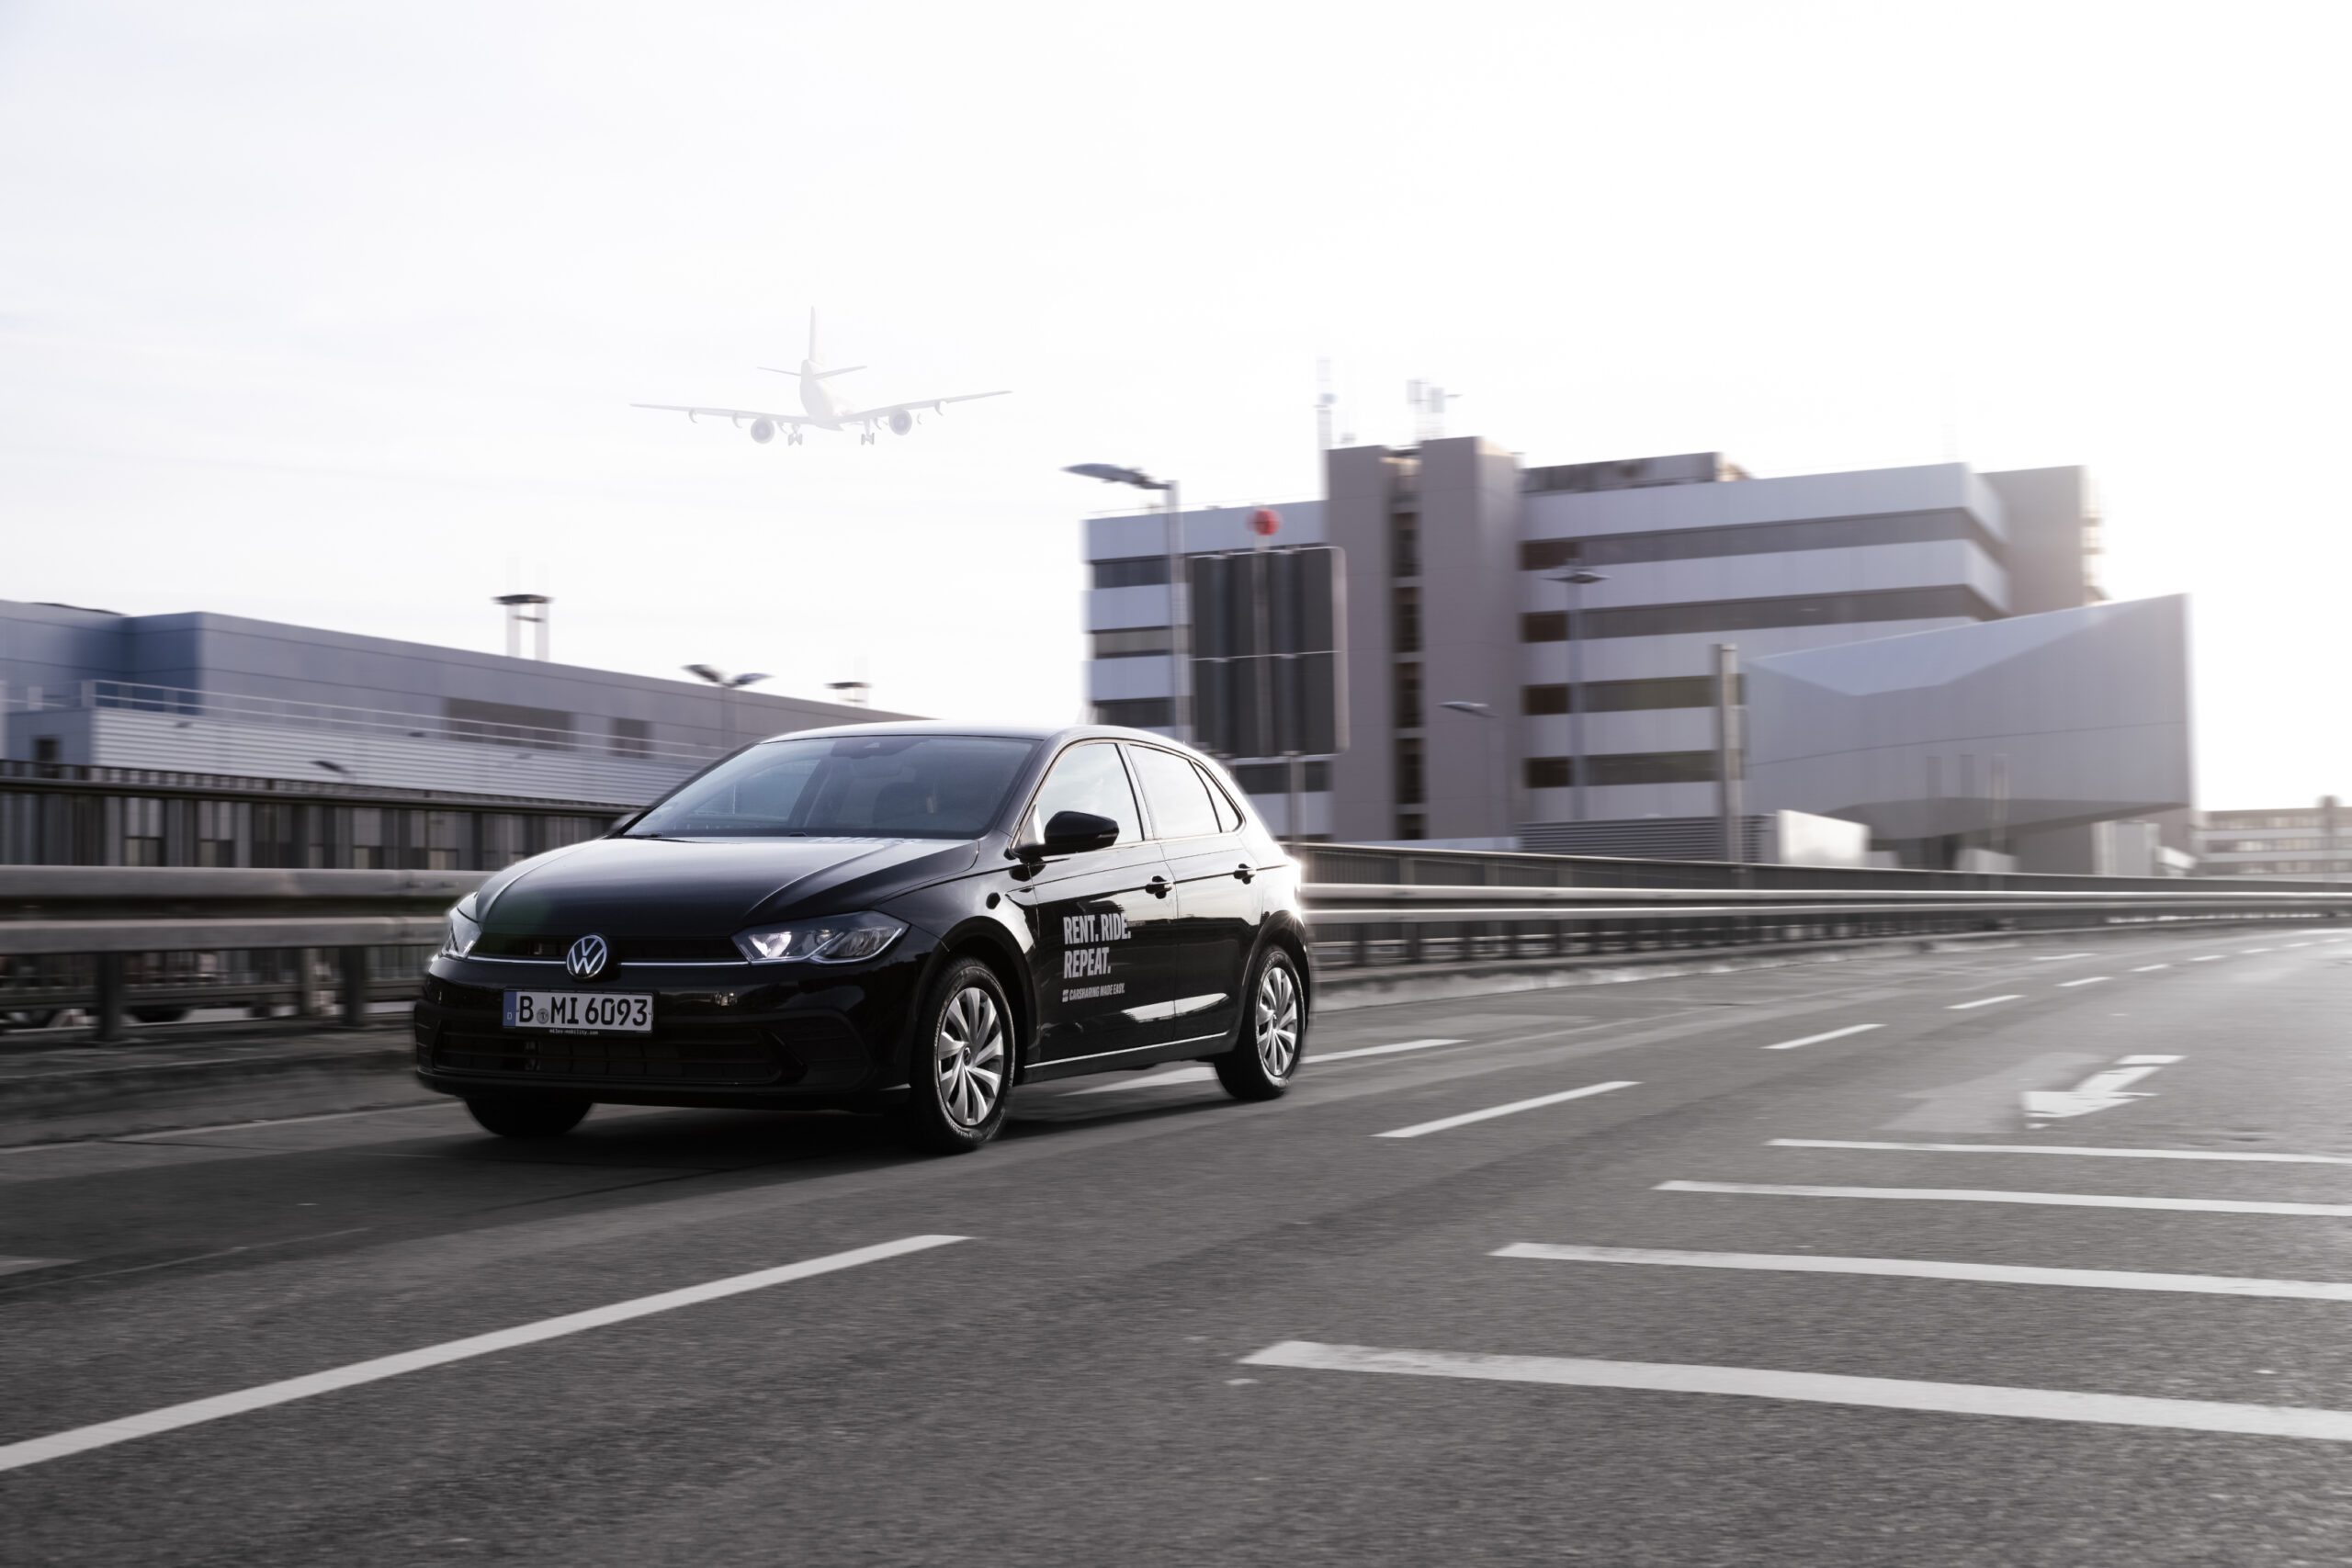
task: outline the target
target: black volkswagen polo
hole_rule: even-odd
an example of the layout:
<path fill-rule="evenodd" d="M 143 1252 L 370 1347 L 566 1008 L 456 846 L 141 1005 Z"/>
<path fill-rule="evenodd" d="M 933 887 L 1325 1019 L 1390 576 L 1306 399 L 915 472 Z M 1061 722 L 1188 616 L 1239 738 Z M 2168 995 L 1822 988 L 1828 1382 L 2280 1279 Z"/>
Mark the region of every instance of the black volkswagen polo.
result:
<path fill-rule="evenodd" d="M 595 1102 L 698 1107 L 821 1107 L 895 1112 L 919 1145 L 949 1153 L 975 1148 L 997 1134 L 1016 1085 L 1178 1060 L 1206 1060 L 1235 1097 L 1260 1100 L 1282 1094 L 1300 1065 L 1314 990 L 1296 868 L 1218 767 L 1177 743 L 1140 731 L 1092 727 L 1047 731 L 920 724 L 855 726 L 783 736 L 736 751 L 604 836 L 501 871 L 455 908 L 415 1012 L 416 1072 L 427 1087 L 463 1098 L 477 1122 L 502 1136 L 546 1137 L 570 1131 Z"/>

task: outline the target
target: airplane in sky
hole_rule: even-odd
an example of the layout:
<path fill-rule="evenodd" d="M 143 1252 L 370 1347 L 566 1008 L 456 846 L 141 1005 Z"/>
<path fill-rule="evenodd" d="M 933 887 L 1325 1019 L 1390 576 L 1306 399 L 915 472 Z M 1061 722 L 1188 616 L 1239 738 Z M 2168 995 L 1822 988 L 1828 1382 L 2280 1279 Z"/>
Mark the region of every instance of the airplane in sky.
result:
<path fill-rule="evenodd" d="M 821 368 L 818 357 L 816 311 L 810 310 L 808 352 L 797 371 L 760 366 L 763 370 L 798 377 L 803 414 L 795 414 L 714 406 L 634 404 L 637 408 L 685 412 L 692 421 L 707 415 L 727 417 L 739 427 L 746 426 L 753 442 L 766 444 L 782 429 L 789 445 L 802 445 L 807 427 L 838 431 L 859 428 L 861 444 L 874 444 L 883 425 L 900 436 L 910 433 L 923 410 L 939 414 L 946 404 L 1010 394 L 1006 390 L 915 400 L 865 408 L 850 407 L 838 400 L 825 381 L 865 367 Z"/>

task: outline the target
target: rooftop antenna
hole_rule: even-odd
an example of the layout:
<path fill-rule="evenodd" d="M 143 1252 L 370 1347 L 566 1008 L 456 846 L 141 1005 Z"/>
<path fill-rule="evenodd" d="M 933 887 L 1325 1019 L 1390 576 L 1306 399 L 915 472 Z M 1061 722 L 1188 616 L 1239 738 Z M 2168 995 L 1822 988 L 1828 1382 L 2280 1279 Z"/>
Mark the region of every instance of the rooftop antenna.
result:
<path fill-rule="evenodd" d="M 497 596 L 493 602 L 506 607 L 506 655 L 511 658 L 521 657 L 522 626 L 526 622 L 536 626 L 534 659 L 546 662 L 549 658 L 549 621 L 551 598 L 543 594 L 516 592 Z"/>
<path fill-rule="evenodd" d="M 1416 443 L 1421 444 L 1443 437 L 1446 406 L 1461 394 L 1448 392 L 1437 384 L 1415 379 L 1408 382 L 1408 400 L 1414 412 Z"/>

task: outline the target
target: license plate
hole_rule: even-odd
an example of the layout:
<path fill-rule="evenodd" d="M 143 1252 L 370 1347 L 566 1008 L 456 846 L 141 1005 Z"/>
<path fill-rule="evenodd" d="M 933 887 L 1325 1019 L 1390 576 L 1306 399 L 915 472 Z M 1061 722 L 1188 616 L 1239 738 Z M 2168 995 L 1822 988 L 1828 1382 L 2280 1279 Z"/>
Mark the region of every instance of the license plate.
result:
<path fill-rule="evenodd" d="M 594 1033 L 599 1032 L 649 1033 L 651 1026 L 652 997 L 649 994 L 511 990 L 504 993 L 503 1023 L 506 1029 Z"/>

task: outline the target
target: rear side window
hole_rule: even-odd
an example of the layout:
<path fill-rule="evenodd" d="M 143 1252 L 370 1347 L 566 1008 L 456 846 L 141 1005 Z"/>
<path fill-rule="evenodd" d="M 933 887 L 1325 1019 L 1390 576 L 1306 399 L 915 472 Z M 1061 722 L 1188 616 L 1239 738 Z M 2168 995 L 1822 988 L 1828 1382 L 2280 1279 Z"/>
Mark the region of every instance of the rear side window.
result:
<path fill-rule="evenodd" d="M 1025 836 L 1030 842 L 1042 842 L 1046 825 L 1060 811 L 1080 811 L 1106 818 L 1119 824 L 1118 844 L 1140 840 L 1139 815 L 1132 787 L 1114 743 L 1097 742 L 1073 747 L 1055 762 L 1036 798 Z"/>
<path fill-rule="evenodd" d="M 1136 747 L 1130 750 L 1158 837 L 1169 839 L 1212 835 L 1221 830 L 1219 818 L 1204 779 L 1187 759 L 1151 748 Z"/>
<path fill-rule="evenodd" d="M 1221 830 L 1228 832 L 1238 829 L 1242 824 L 1242 818 L 1238 809 L 1214 776 L 1205 769 L 1199 769 L 1207 787 Z"/>

